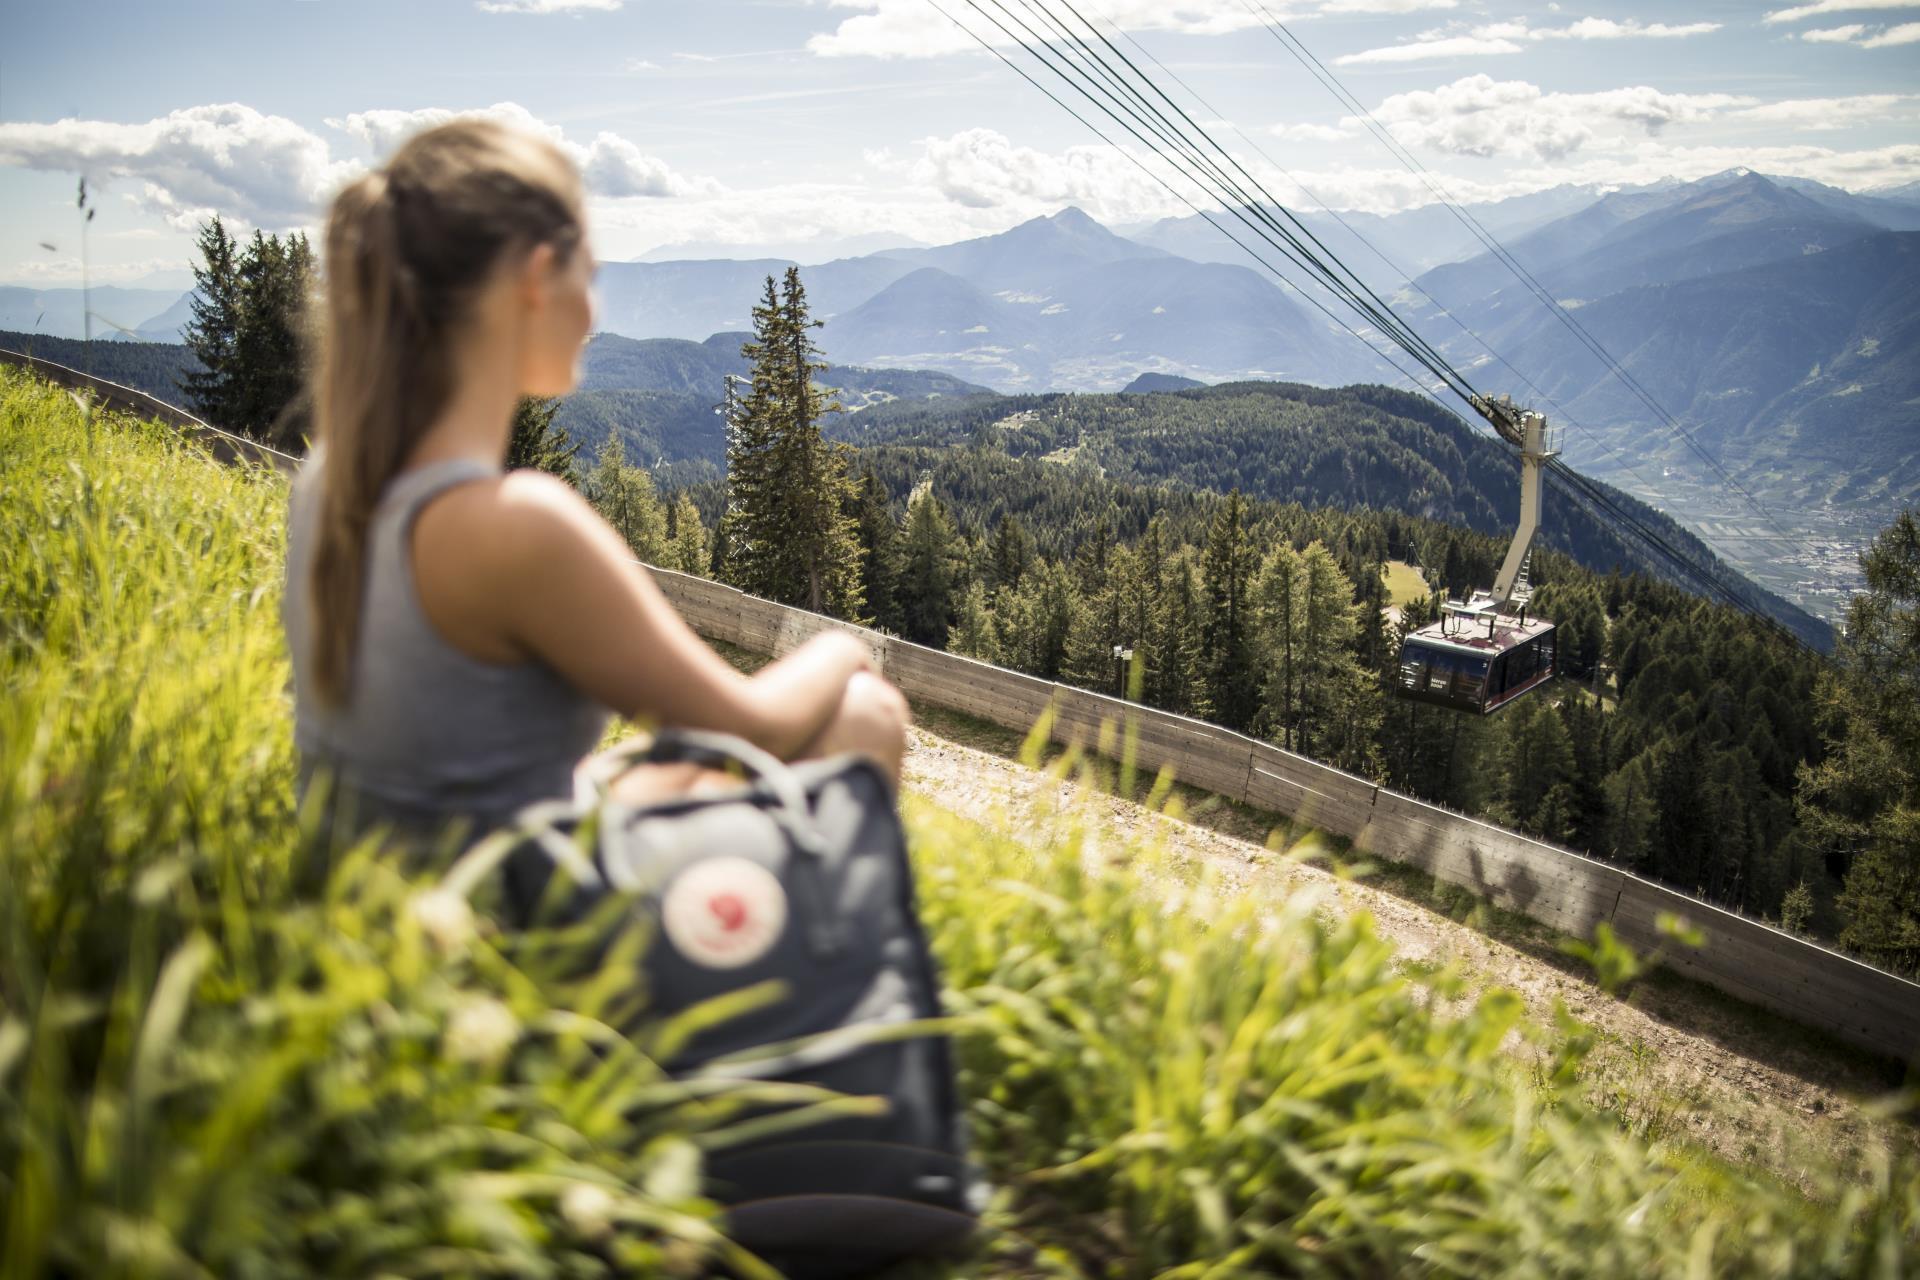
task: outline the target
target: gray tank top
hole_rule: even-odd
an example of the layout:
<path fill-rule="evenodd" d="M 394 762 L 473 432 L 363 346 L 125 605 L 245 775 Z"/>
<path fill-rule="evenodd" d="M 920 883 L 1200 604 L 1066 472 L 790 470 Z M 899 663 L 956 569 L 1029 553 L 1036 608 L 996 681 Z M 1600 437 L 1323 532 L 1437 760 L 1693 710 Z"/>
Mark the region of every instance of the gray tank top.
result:
<path fill-rule="evenodd" d="M 444 640 L 424 614 L 413 580 L 409 542 L 414 519 L 429 500 L 455 484 L 500 473 L 472 460 L 448 460 L 396 476 L 381 498 L 369 530 L 363 604 L 348 700 L 339 709 L 321 705 L 314 693 L 312 657 L 316 627 L 309 587 L 324 473 L 317 452 L 303 464 L 292 486 L 282 613 L 294 674 L 295 731 L 302 797 L 318 771 L 332 776 L 337 800 L 327 825 L 347 836 L 384 821 L 415 833 L 436 829 L 454 817 L 471 819 L 478 831 L 500 824 L 528 802 L 572 795 L 574 768 L 602 737 L 610 714 L 539 662 L 503 665 L 472 658 Z"/>

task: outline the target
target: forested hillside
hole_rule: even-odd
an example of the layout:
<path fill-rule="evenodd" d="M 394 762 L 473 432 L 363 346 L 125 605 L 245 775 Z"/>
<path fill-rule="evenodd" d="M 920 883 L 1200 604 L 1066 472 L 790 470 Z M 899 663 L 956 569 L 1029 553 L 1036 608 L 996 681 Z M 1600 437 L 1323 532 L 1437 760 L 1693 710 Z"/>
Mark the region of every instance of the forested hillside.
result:
<path fill-rule="evenodd" d="M 1509 449 L 1423 398 L 1383 387 L 1320 388 L 1278 383 L 1241 383 L 1168 394 L 982 398 L 955 404 L 890 405 L 841 423 L 839 430 L 857 443 L 909 443 L 941 448 L 966 439 L 1014 456 L 1090 468 L 1110 479 L 1182 485 L 1291 503 L 1400 512 L 1504 537 L 1518 520 L 1518 466 Z M 1675 571 L 1649 548 L 1579 505 L 1551 481 L 1542 537 L 1545 546 L 1567 552 L 1592 570 L 1641 569 L 1668 575 Z M 1661 536 L 1726 589 L 1771 615 L 1818 648 L 1832 644 L 1828 626 L 1743 578 L 1675 522 L 1622 493 L 1613 499 L 1661 531 Z M 1393 555 L 1429 565 L 1456 594 L 1471 587 L 1443 537 L 1429 545 L 1397 545 Z"/>
<path fill-rule="evenodd" d="M 0 329 L 0 348 L 40 357 L 145 392 L 168 403 L 184 406 L 187 399 L 179 380 L 189 373 L 203 369 L 186 346 L 177 343 L 85 341 Z"/>

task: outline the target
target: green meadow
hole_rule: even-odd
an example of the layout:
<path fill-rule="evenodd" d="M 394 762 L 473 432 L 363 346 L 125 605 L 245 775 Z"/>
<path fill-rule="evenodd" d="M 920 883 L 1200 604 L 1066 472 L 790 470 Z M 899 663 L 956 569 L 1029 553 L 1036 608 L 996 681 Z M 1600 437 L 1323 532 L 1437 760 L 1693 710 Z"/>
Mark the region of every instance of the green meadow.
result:
<path fill-rule="evenodd" d="M 497 842 L 410 864 L 371 844 L 321 859 L 301 837 L 279 616 L 284 480 L 271 472 L 220 466 L 158 425 L 87 411 L 65 392 L 0 369 L 0 1276 L 700 1275 L 723 1264 L 746 1276 L 769 1273 L 726 1241 L 699 1190 L 704 1153 L 764 1131 L 768 1102 L 792 1125 L 863 1104 L 806 1089 L 670 1079 L 653 1064 L 691 1023 L 650 1016 L 629 980 L 642 939 L 616 909 L 572 931 L 505 933 L 490 918 Z M 1002 1276 L 1903 1277 L 1920 1257 L 1920 1177 L 1871 1151 L 1845 1174 L 1810 1171 L 1813 1196 L 1674 1142 L 1649 1142 L 1618 1114 L 1583 1102 L 1584 1027 L 1530 1024 L 1511 992 L 1468 993 L 1457 971 L 1398 968 L 1365 912 L 1329 919 L 1306 891 L 1278 903 L 1220 894 L 1207 879 L 1155 874 L 1155 848 L 1121 846 L 1070 810 L 1038 819 L 1043 838 L 984 828 L 912 795 L 905 806 L 926 916 L 947 977 L 976 1149 L 997 1190 L 977 1255 L 914 1274 Z"/>

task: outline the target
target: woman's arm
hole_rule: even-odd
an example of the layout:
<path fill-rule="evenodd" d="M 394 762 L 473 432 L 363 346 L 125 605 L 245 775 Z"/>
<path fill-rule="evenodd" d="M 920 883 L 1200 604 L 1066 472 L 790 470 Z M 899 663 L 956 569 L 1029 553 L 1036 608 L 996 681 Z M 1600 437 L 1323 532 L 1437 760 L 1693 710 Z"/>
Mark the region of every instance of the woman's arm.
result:
<path fill-rule="evenodd" d="M 624 715 L 671 725 L 729 731 L 783 758 L 790 758 L 823 730 L 840 705 L 848 681 L 856 671 L 872 668 L 866 648 L 844 632 L 826 633 L 749 678 L 725 662 L 685 623 L 646 570 L 635 564 L 623 540 L 566 484 L 536 472 L 514 472 L 468 496 L 456 490 L 428 508 L 415 532 L 414 560 L 423 571 L 456 555 L 459 573 L 435 575 L 445 609 L 428 608 L 437 626 L 444 611 L 460 631 L 462 619 L 481 621 L 507 652 L 544 661 L 577 688 Z M 431 518 L 463 497 L 468 510 L 448 509 L 442 521 Z"/>

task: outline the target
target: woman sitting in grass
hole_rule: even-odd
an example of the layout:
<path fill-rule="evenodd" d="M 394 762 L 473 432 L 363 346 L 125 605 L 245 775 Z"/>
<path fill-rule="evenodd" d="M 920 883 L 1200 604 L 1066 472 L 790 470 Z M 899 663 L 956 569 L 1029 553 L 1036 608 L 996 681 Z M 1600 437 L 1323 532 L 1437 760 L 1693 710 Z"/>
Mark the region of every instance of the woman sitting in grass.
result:
<path fill-rule="evenodd" d="M 313 398 L 317 442 L 293 487 L 283 616 L 292 655 L 302 790 L 322 771 L 334 781 L 336 831 L 386 823 L 423 833 L 462 818 L 476 831 L 504 822 L 526 803 L 572 795 L 577 771 L 603 735 L 611 712 L 660 724 L 727 731 L 784 758 L 866 751 L 897 780 L 905 743 L 906 704 L 850 635 L 827 633 L 751 678 L 730 667 L 685 624 L 615 531 L 567 484 L 545 473 L 503 469 L 515 409 L 522 397 L 563 395 L 578 385 L 584 344 L 593 327 L 595 262 L 586 228 L 583 183 L 571 159 L 545 138 L 490 122 L 463 119 L 414 135 L 384 166 L 353 181 L 335 197 L 327 221 Z M 637 804 L 699 787 L 709 771 L 690 763 L 634 767 L 615 783 L 619 797 Z"/>

